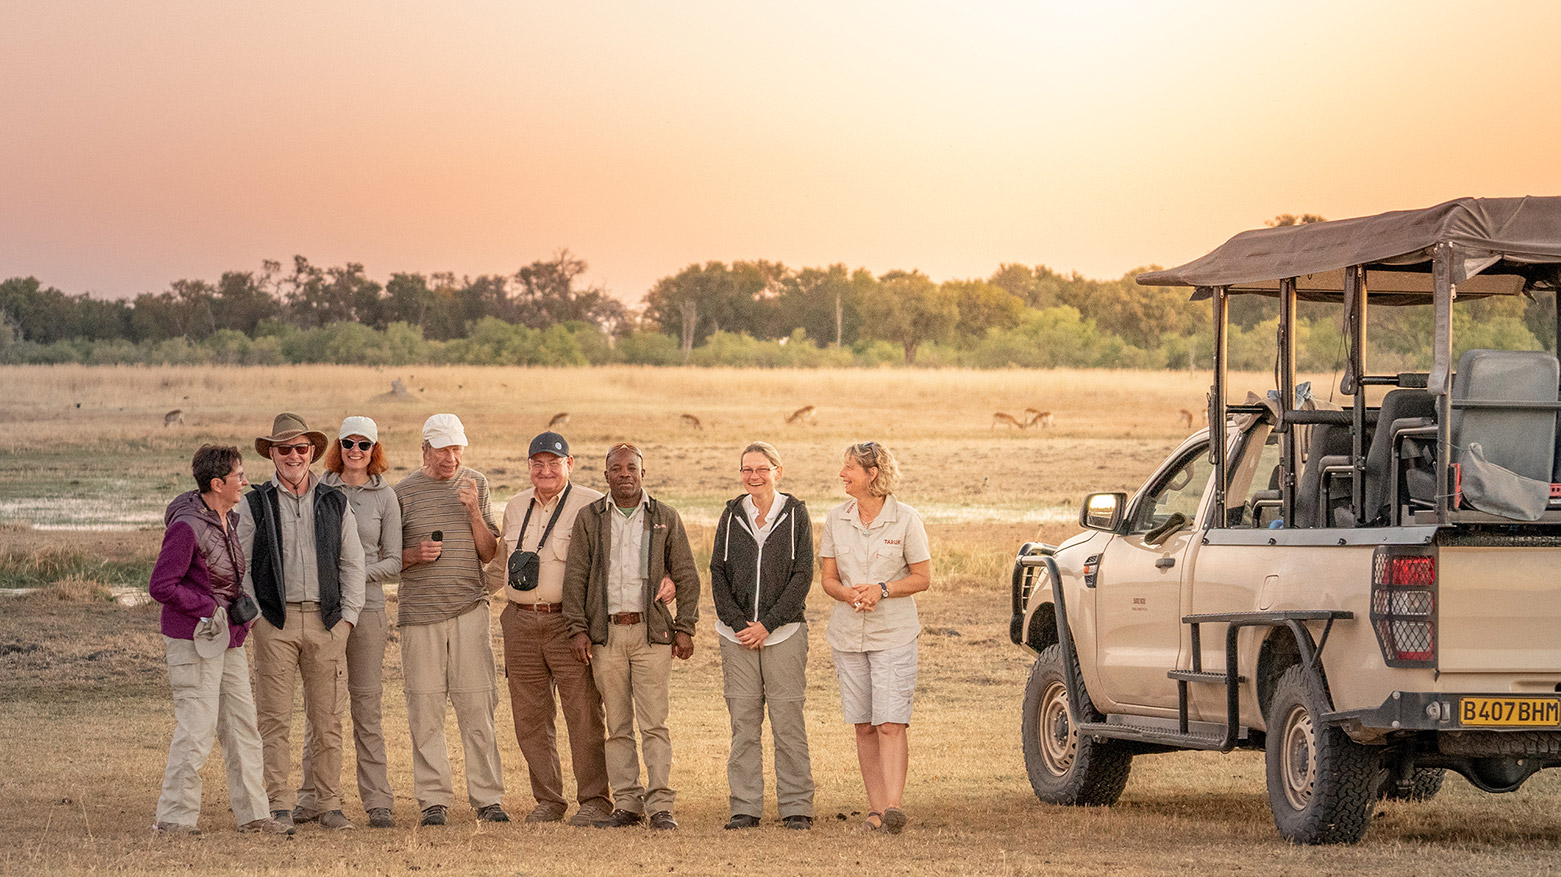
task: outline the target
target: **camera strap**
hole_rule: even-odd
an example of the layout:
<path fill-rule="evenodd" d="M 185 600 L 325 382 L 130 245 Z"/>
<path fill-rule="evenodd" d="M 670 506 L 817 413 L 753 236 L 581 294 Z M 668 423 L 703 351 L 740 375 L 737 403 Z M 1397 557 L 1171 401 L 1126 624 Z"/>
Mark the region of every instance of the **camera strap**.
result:
<path fill-rule="evenodd" d="M 559 498 L 558 503 L 544 530 L 534 551 L 539 554 L 562 513 L 573 485 L 569 483 Z M 524 538 L 532 512 L 536 505 L 535 495 L 534 494 L 529 503 L 516 544 L 516 550 L 524 550 L 523 545 Z"/>

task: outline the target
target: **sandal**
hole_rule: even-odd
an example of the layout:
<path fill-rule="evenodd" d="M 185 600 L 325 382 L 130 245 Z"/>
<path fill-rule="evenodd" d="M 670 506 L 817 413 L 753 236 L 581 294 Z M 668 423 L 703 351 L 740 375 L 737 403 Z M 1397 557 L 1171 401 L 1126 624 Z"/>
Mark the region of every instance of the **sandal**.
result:
<path fill-rule="evenodd" d="M 898 834 L 904 829 L 908 822 L 908 818 L 902 809 L 890 806 L 886 808 L 882 816 L 883 829 L 892 834 Z"/>
<path fill-rule="evenodd" d="M 883 830 L 882 814 L 880 811 L 872 810 L 868 814 L 861 826 L 861 831 L 872 832 L 877 832 Z"/>

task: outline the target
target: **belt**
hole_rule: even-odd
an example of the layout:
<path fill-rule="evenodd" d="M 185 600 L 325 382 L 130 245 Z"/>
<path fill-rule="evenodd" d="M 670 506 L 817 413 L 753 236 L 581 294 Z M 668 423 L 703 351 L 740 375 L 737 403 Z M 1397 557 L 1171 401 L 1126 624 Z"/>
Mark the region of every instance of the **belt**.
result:
<path fill-rule="evenodd" d="M 563 606 L 562 602 L 556 603 L 523 603 L 511 601 L 511 605 L 520 610 L 546 614 L 557 613 L 561 613 Z"/>
<path fill-rule="evenodd" d="M 295 602 L 288 602 L 287 605 L 291 607 L 297 607 L 304 611 L 320 611 L 321 605 L 318 601 L 297 601 Z"/>
<path fill-rule="evenodd" d="M 644 615 L 639 612 L 628 612 L 615 614 L 609 616 L 611 623 L 618 625 L 632 625 L 642 623 Z"/>

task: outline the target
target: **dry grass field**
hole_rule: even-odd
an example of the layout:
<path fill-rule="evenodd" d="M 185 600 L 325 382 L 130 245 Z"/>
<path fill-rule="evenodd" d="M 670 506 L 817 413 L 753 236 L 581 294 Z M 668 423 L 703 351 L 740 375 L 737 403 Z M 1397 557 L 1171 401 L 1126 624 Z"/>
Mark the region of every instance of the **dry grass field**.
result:
<path fill-rule="evenodd" d="M 0 606 L 0 873 L 83 872 L 525 874 L 1119 874 L 1561 874 L 1561 780 L 1546 772 L 1511 796 L 1485 796 L 1454 776 L 1433 803 L 1384 805 L 1362 844 L 1346 848 L 1297 848 L 1279 841 L 1268 816 L 1260 753 L 1182 753 L 1139 758 L 1121 803 L 1109 809 L 1059 809 L 1037 803 L 1025 779 L 1018 737 L 1018 704 L 1029 660 L 1007 641 L 1007 566 L 1019 541 L 1067 536 L 1080 496 L 1089 490 L 1132 489 L 1185 433 L 1178 410 L 1202 407 L 1204 377 L 1196 374 L 1080 372 L 600 370 L 294 368 L 216 369 L 0 368 L 0 574 L 45 585 Z M 436 410 L 460 413 L 473 443 L 467 462 L 489 473 L 500 499 L 523 487 L 525 444 L 557 413 L 568 411 L 580 482 L 600 485 L 600 454 L 612 441 L 634 440 L 646 449 L 647 489 L 683 510 L 702 563 L 719 503 L 737 492 L 736 451 L 752 438 L 773 441 L 788 459 L 783 487 L 821 510 L 838 501 L 839 450 L 851 439 L 885 439 L 900 452 L 906 477 L 900 496 L 925 512 L 933 540 L 935 582 L 920 601 L 924 632 L 907 804 L 913 825 L 898 838 L 856 832 L 863 806 L 850 729 L 839 721 L 837 693 L 822 629 L 827 599 L 814 592 L 808 719 L 817 792 L 818 829 L 801 837 L 773 823 L 738 836 L 725 831 L 727 723 L 713 633 L 703 628 L 694 658 L 674 668 L 672 726 L 680 831 L 672 837 L 519 824 L 479 826 L 459 803 L 446 829 L 415 829 L 398 648 L 387 651 L 386 722 L 400 829 L 329 835 L 310 825 L 290 841 L 234 834 L 218 757 L 208 763 L 200 840 L 156 840 L 149 831 L 172 721 L 154 606 L 125 607 L 106 600 L 104 588 L 149 565 L 159 543 L 161 507 L 186 485 L 189 454 L 203 441 L 249 445 L 279 410 L 293 410 L 327 432 L 348 413 L 374 416 L 399 471 L 414 466 L 419 424 Z M 531 808 L 527 781 L 502 695 L 497 718 L 512 816 Z M 992 413 L 1052 410 L 1051 429 L 993 428 Z M 396 377 L 415 395 L 410 402 L 376 401 Z M 787 426 L 784 416 L 809 403 L 818 407 L 816 423 Z M 250 477 L 268 476 L 270 466 L 245 451 Z M 362 819 L 347 767 L 348 814 Z M 165 411 L 183 409 L 183 425 L 162 426 Z M 1261 376 L 1241 376 L 1237 386 L 1261 388 Z M 682 413 L 699 418 L 699 430 L 679 423 Z"/>

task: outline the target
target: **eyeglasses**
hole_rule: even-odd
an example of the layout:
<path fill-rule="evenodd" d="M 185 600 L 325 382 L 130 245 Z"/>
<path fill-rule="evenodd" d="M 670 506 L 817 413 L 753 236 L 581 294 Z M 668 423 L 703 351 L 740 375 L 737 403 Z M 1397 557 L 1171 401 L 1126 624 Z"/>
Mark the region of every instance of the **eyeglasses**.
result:
<path fill-rule="evenodd" d="M 528 461 L 529 468 L 533 471 L 559 471 L 563 469 L 567 462 L 565 458 L 553 456 L 552 459 L 532 459 Z"/>
<path fill-rule="evenodd" d="M 358 450 L 366 452 L 371 450 L 376 442 L 366 440 L 355 442 L 349 439 L 340 439 L 340 445 L 345 450 L 351 450 L 355 445 Z"/>
<path fill-rule="evenodd" d="M 295 454 L 302 456 L 312 451 L 313 445 L 307 443 L 295 445 L 272 445 L 270 449 L 282 456 L 287 456 Z"/>
<path fill-rule="evenodd" d="M 744 478 L 761 475 L 768 472 L 774 471 L 777 467 L 773 466 L 754 468 L 745 467 L 740 469 L 740 473 Z"/>

